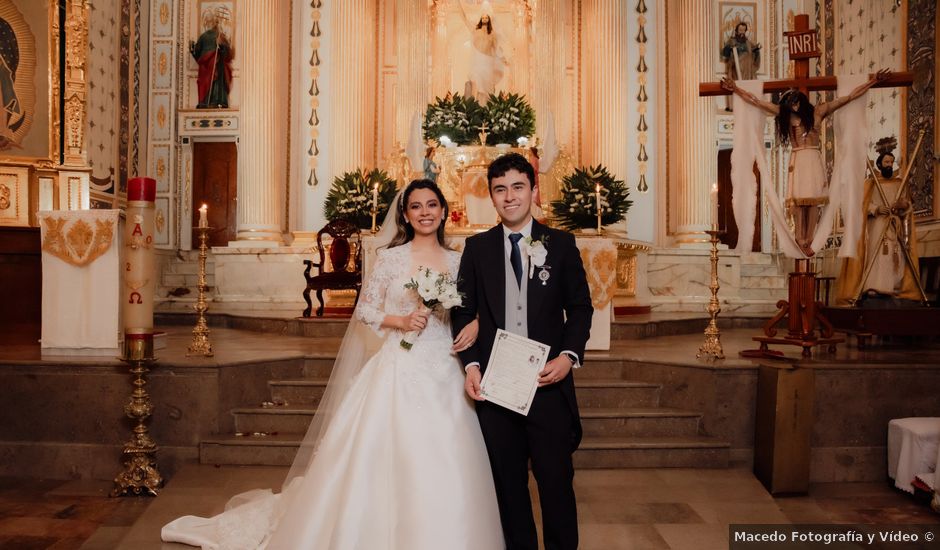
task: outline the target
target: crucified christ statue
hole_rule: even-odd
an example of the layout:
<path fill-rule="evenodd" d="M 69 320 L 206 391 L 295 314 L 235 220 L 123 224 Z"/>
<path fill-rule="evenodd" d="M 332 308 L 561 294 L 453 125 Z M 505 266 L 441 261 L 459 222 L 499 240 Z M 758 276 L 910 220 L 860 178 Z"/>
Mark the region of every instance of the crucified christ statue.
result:
<path fill-rule="evenodd" d="M 797 89 L 790 89 L 782 94 L 778 104 L 766 101 L 745 90 L 738 88 L 732 79 L 725 77 L 720 84 L 724 89 L 738 95 L 745 101 L 774 116 L 776 120 L 776 133 L 781 144 L 791 146 L 788 174 L 788 184 L 787 209 L 794 221 L 797 243 L 807 256 L 813 256 L 811 245 L 820 213 L 820 207 L 828 203 L 828 183 L 822 156 L 819 130 L 824 120 L 840 108 L 860 97 L 872 86 L 887 79 L 890 74 L 889 69 L 882 69 L 865 83 L 857 87 L 848 95 L 813 106 L 805 93 Z"/>

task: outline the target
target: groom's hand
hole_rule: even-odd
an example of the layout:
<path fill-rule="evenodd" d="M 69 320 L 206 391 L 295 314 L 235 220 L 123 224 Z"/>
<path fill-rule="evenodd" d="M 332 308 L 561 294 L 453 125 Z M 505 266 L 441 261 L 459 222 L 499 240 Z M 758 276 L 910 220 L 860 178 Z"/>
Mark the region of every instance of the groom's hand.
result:
<path fill-rule="evenodd" d="M 561 381 L 568 375 L 573 365 L 571 359 L 565 354 L 560 354 L 559 356 L 547 362 L 545 367 L 540 374 L 538 384 L 541 387 Z"/>
<path fill-rule="evenodd" d="M 465 381 L 465 391 L 471 398 L 477 401 L 485 401 L 484 397 L 480 395 L 481 389 L 481 381 L 482 377 L 480 369 L 478 366 L 472 366 L 467 369 Z"/>

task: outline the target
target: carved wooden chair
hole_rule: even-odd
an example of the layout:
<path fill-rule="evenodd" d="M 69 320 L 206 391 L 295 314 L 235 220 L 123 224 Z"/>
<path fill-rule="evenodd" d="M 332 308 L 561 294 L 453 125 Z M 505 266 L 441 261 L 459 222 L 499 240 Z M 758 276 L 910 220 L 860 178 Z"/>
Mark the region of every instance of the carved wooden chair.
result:
<path fill-rule="evenodd" d="M 327 223 L 317 234 L 317 245 L 319 253 L 319 262 L 304 260 L 306 267 L 304 274 L 306 281 L 306 287 L 303 293 L 307 306 L 303 313 L 303 317 L 310 317 L 312 306 L 310 291 L 315 290 L 319 305 L 315 316 L 322 317 L 324 309 L 323 290 L 356 290 L 355 302 L 358 302 L 362 281 L 362 259 L 359 227 L 347 220 L 339 219 Z M 325 247 L 323 243 L 324 235 L 330 236 L 330 243 Z M 317 275 L 311 277 L 310 273 L 313 266 L 318 269 Z M 329 263 L 325 260 L 329 257 Z"/>

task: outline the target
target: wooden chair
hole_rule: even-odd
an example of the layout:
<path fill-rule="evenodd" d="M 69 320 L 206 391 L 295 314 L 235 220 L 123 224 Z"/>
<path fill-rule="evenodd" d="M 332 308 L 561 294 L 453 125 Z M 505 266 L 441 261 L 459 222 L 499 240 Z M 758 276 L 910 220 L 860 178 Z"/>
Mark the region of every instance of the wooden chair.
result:
<path fill-rule="evenodd" d="M 312 306 L 310 291 L 315 290 L 319 305 L 315 316 L 322 317 L 324 309 L 323 290 L 356 290 L 355 302 L 358 302 L 362 281 L 362 259 L 360 241 L 360 230 L 356 225 L 345 219 L 330 221 L 317 234 L 317 245 L 319 253 L 319 263 L 308 260 L 302 262 L 307 266 L 304 272 L 306 287 L 303 293 L 307 306 L 303 313 L 303 317 L 310 317 Z M 323 236 L 328 234 L 331 240 L 328 246 L 324 247 Z M 312 266 L 319 270 L 317 275 L 310 276 Z M 328 255 L 330 264 L 325 261 Z"/>

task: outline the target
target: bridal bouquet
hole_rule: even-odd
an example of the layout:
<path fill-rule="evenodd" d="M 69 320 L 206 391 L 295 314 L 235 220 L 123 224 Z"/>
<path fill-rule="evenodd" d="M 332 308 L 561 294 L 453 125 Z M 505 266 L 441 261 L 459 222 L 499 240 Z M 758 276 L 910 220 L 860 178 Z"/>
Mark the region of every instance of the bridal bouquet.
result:
<path fill-rule="evenodd" d="M 445 310 L 462 305 L 463 295 L 457 289 L 457 281 L 451 278 L 448 273 L 443 273 L 424 267 L 420 267 L 416 276 L 410 281 L 404 285 L 405 288 L 415 290 L 418 294 L 423 306 L 430 311 L 439 306 Z M 408 331 L 400 342 L 401 347 L 408 350 L 412 348 L 420 331 Z"/>

